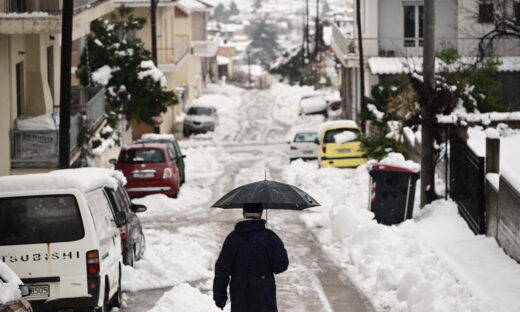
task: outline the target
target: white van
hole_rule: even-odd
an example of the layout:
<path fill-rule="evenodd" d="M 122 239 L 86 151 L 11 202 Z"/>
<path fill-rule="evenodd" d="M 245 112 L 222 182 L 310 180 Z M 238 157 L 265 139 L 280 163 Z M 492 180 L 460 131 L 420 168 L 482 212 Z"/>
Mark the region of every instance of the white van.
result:
<path fill-rule="evenodd" d="M 125 220 L 124 215 L 114 216 L 104 188 L 116 188 L 118 182 L 124 182 L 124 177 L 116 171 L 96 168 L 60 170 L 49 173 L 0 177 L 0 260 L 10 266 L 30 289 L 31 294 L 27 297 L 36 311 L 59 308 L 68 309 L 72 308 L 76 311 L 106 311 L 113 306 L 119 306 L 121 301 L 121 280 L 122 264 L 121 241 L 118 225 L 124 224 Z"/>

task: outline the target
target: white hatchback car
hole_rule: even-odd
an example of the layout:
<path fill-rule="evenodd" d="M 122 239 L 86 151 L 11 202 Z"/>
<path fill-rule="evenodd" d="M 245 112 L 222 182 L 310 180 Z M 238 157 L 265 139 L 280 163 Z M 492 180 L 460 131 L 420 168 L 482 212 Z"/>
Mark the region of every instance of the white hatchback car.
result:
<path fill-rule="evenodd" d="M 314 130 L 298 130 L 292 139 L 289 143 L 289 150 L 290 162 L 299 158 L 306 160 L 310 160 L 317 159 L 318 155 L 318 147 L 317 143 L 318 137 L 318 132 Z"/>

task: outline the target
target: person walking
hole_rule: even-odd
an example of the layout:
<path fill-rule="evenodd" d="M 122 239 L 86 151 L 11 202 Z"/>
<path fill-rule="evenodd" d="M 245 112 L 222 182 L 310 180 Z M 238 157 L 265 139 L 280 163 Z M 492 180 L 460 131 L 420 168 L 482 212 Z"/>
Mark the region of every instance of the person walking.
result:
<path fill-rule="evenodd" d="M 237 223 L 234 230 L 227 236 L 215 265 L 215 275 L 213 283 L 213 298 L 217 307 L 223 310 L 227 301 L 227 287 L 230 286 L 231 312 L 277 312 L 276 289 L 274 274 L 279 274 L 287 270 L 289 263 L 287 252 L 281 239 L 272 231 L 266 228 L 266 221 L 262 219 L 263 207 L 261 203 L 243 204 L 243 220 Z"/>

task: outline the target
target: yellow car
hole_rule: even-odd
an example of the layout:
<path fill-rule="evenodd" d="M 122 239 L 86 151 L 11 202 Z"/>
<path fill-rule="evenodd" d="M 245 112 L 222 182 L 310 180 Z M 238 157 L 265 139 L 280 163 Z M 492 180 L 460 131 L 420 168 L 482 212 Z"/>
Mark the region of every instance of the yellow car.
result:
<path fill-rule="evenodd" d="M 356 167 L 366 162 L 367 158 L 366 154 L 361 148 L 361 143 L 357 137 L 360 133 L 360 129 L 354 121 L 350 120 L 337 120 L 324 123 L 320 126 L 319 137 L 319 165 L 322 167 L 328 167 L 330 166 L 343 168 L 344 167 Z"/>

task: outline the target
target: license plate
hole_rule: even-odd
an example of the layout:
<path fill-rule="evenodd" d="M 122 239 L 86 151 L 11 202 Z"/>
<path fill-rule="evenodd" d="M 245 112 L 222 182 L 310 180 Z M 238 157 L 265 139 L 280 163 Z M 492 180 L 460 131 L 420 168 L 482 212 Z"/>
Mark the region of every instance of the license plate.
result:
<path fill-rule="evenodd" d="M 50 295 L 50 286 L 48 285 L 29 285 L 30 295 L 27 297 L 29 300 L 36 299 L 48 298 Z"/>
<path fill-rule="evenodd" d="M 352 151 L 349 149 L 338 149 L 337 152 L 340 153 L 349 153 Z"/>
<path fill-rule="evenodd" d="M 311 154 L 314 152 L 311 150 L 306 150 L 302 152 L 305 154 Z"/>
<path fill-rule="evenodd" d="M 135 178 L 153 178 L 155 175 L 155 173 L 153 172 L 132 172 L 132 177 Z"/>

